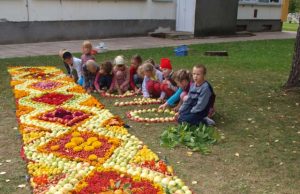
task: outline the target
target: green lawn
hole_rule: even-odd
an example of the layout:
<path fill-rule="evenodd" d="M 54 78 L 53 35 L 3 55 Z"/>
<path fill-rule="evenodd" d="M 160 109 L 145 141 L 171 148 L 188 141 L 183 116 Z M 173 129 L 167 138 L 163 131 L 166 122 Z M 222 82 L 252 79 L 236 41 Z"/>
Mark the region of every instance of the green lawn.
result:
<path fill-rule="evenodd" d="M 162 48 L 108 52 L 97 56 L 97 62 L 110 59 L 119 54 L 129 57 L 137 53 L 141 54 L 144 59 L 151 57 L 158 61 L 162 57 L 170 57 L 175 69 L 185 68 L 190 69 L 196 64 L 205 64 L 208 68 L 208 79 L 214 86 L 217 96 L 216 106 L 217 114 L 215 118 L 218 130 L 225 135 L 225 139 L 213 147 L 211 155 L 205 156 L 195 152 L 190 158 L 187 154 L 189 150 L 183 147 L 170 150 L 159 146 L 159 136 L 167 124 L 151 124 L 147 125 L 133 122 L 126 119 L 124 113 L 134 107 L 113 107 L 111 99 L 98 98 L 115 114 L 119 114 L 131 127 L 129 131 L 147 144 L 154 151 L 159 154 L 162 158 L 166 157 L 174 168 L 176 173 L 197 193 L 300 193 L 300 187 L 300 123 L 300 108 L 300 90 L 286 92 L 282 90 L 282 86 L 285 82 L 289 73 L 294 44 L 294 40 L 272 40 L 268 41 L 258 41 L 196 45 L 190 46 L 189 57 L 174 57 L 173 48 Z M 25 182 L 24 177 L 26 173 L 25 166 L 19 156 L 20 141 L 17 130 L 12 129 L 17 125 L 15 119 L 15 106 L 12 91 L 9 85 L 9 76 L 6 68 L 11 65 L 47 65 L 56 66 L 63 69 L 60 59 L 56 56 L 35 57 L 4 59 L 0 60 L 1 95 L 0 100 L 1 113 L 0 132 L 0 162 L 9 159 L 13 161 L 9 164 L 5 163 L 0 167 L 0 171 L 6 171 L 7 175 L 0 175 L 0 193 L 29 193 L 29 190 L 16 189 L 17 185 Z M 229 51 L 229 57 L 209 57 L 202 54 L 208 50 L 225 50 Z M 5 183 L 5 179 L 10 179 L 10 183 Z M 199 182 L 193 186 L 192 181 Z M 240 153 L 238 158 L 235 154 Z"/>
<path fill-rule="evenodd" d="M 284 22 L 283 25 L 283 30 L 286 31 L 297 31 L 297 30 L 299 26 L 299 24 L 293 23 Z"/>

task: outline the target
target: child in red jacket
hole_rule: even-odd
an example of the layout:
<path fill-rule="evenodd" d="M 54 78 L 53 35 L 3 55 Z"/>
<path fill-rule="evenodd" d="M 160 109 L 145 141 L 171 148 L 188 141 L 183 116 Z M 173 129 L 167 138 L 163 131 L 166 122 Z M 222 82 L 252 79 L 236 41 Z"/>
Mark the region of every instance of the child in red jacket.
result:
<path fill-rule="evenodd" d="M 163 74 L 164 80 L 161 85 L 161 94 L 160 99 L 164 100 L 163 99 L 171 97 L 177 90 L 178 89 L 177 86 L 176 82 L 174 81 L 172 77 L 174 72 L 173 72 L 171 63 L 170 59 L 166 58 L 163 58 L 161 59 L 160 68 Z"/>

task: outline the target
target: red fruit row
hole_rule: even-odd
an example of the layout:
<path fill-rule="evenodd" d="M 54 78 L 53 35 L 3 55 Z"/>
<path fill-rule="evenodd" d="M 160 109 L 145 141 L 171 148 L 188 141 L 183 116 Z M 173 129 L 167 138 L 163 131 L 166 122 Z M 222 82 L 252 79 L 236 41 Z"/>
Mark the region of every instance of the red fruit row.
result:
<path fill-rule="evenodd" d="M 60 105 L 64 103 L 66 101 L 73 97 L 73 95 L 71 94 L 67 95 L 58 93 L 49 93 L 42 95 L 43 96 L 33 98 L 32 100 L 38 102 L 46 103 L 52 105 Z"/>

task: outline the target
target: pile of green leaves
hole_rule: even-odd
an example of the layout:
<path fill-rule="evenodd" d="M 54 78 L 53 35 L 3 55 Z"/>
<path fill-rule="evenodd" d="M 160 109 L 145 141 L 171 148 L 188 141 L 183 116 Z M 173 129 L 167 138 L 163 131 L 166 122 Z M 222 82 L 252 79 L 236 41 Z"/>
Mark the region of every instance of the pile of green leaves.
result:
<path fill-rule="evenodd" d="M 204 154 L 207 154 L 211 152 L 210 148 L 210 145 L 214 144 L 220 139 L 220 135 L 219 134 L 213 127 L 209 127 L 205 125 L 201 124 L 198 126 L 191 126 L 187 124 L 182 124 L 176 126 L 166 128 L 162 134 L 161 133 L 160 139 L 161 145 L 165 147 L 173 148 L 179 145 L 183 145 L 186 146 L 194 151 L 198 151 Z"/>

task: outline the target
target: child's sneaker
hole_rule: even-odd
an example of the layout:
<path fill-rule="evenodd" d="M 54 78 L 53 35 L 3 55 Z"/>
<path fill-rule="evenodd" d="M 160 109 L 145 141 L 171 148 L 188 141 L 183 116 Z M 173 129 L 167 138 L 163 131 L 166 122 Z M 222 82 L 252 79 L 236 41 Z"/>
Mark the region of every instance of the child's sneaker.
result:
<path fill-rule="evenodd" d="M 214 126 L 216 124 L 215 121 L 208 117 L 206 117 L 203 119 L 205 123 L 209 126 Z"/>

